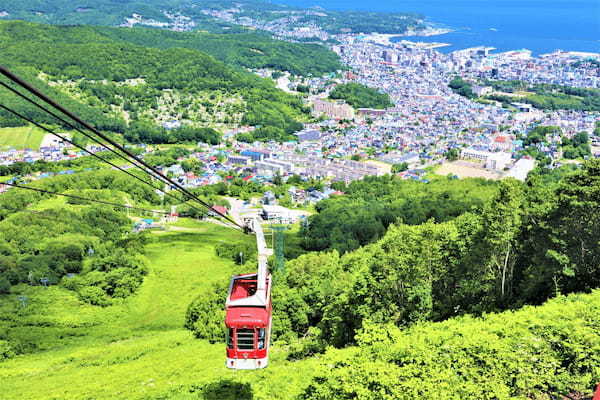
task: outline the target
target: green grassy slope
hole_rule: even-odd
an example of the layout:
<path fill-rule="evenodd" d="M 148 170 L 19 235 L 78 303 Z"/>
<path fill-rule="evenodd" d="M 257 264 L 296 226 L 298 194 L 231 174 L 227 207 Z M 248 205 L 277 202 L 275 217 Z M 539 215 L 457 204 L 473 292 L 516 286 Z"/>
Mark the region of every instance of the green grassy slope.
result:
<path fill-rule="evenodd" d="M 251 391 L 255 399 L 291 398 L 308 384 L 317 363 L 316 359 L 299 362 L 285 362 L 285 349 L 273 347 L 272 364 L 267 370 L 256 372 L 234 372 L 226 369 L 224 363 L 224 345 L 195 339 L 183 327 L 186 308 L 195 296 L 215 282 L 226 282 L 234 269 L 234 264 L 214 256 L 214 245 L 223 240 L 232 240 L 232 231 L 212 225 L 198 224 L 192 229 L 187 223 L 185 231 L 159 233 L 157 242 L 150 245 L 148 254 L 151 270 L 138 294 L 122 304 L 105 308 L 94 307 L 81 303 L 73 293 L 57 287 L 43 288 L 19 287 L 22 292 L 0 297 L 0 324 L 10 337 L 20 337 L 36 344 L 38 351 L 24 355 L 0 364 L 1 399 L 99 399 L 198 398 L 199 389 L 210 383 L 204 398 L 230 393 L 241 388 L 247 390 L 240 400 Z M 29 305 L 23 311 L 18 308 L 17 294 L 29 296 Z"/>
<path fill-rule="evenodd" d="M 27 148 L 38 150 L 46 133 L 41 130 L 31 126 L 25 126 L 27 127 L 4 128 L 0 128 L 0 149 L 13 148 L 19 150 Z"/>

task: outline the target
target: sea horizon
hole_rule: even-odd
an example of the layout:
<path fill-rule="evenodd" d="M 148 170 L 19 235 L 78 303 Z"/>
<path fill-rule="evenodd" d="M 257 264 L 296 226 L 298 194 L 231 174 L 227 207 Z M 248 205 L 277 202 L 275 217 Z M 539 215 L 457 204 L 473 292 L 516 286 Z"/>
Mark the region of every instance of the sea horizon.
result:
<path fill-rule="evenodd" d="M 275 2 L 302 7 L 318 6 L 333 10 L 355 10 L 389 12 L 417 12 L 423 14 L 430 25 L 452 30 L 452 32 L 440 35 L 398 38 L 416 41 L 449 43 L 447 47 L 437 49 L 445 53 L 466 48 L 481 46 L 494 47 L 498 52 L 525 49 L 531 50 L 534 56 L 559 50 L 600 53 L 600 1 L 593 0 L 455 0 L 450 8 L 445 0 L 408 0 L 398 1 L 384 0 L 374 3 L 367 3 L 353 0 L 277 0 Z"/>

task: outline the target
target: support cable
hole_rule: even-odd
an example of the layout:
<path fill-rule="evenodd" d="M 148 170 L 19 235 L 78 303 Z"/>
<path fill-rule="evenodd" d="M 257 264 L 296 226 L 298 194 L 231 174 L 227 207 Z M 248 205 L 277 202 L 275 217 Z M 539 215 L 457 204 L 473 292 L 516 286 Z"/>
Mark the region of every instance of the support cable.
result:
<path fill-rule="evenodd" d="M 79 124 L 92 132 L 149 170 L 183 194 L 199 203 L 213 213 L 223 218 L 239 228 L 244 228 L 226 215 L 216 210 L 213 210 L 212 207 L 178 183 L 167 177 L 159 171 L 116 142 L 106 135 L 102 133 L 56 102 L 49 98 L 38 90 L 11 72 L 3 66 L 0 66 L 0 73 L 35 96 L 39 98 L 64 114 Z M 135 166 L 141 169 L 148 174 L 150 173 L 138 165 Z M 103 144 L 104 147 L 109 148 L 106 144 Z"/>
<path fill-rule="evenodd" d="M 84 147 L 74 142 L 50 129 L 45 127 L 42 125 L 37 123 L 31 119 L 1 104 L 0 103 L 0 108 L 28 122 L 50 134 L 51 134 L 91 155 L 92 156 L 102 161 L 123 172 L 133 178 L 155 189 L 160 191 L 167 196 L 171 197 L 179 202 L 183 202 L 183 200 L 160 188 L 156 187 L 149 182 L 132 173 L 104 158 L 90 151 Z M 190 206 L 201 213 L 205 213 L 206 211 L 200 209 L 190 204 Z M 0 84 L 4 86 L 1 81 Z"/>

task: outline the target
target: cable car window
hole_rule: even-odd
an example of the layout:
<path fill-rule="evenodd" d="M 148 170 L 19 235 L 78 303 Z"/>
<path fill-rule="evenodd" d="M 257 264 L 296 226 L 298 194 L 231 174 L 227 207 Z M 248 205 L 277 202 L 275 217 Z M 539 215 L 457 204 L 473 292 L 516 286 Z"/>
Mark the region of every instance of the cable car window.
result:
<path fill-rule="evenodd" d="M 233 344 L 234 334 L 234 330 L 233 328 L 229 328 L 228 332 L 227 341 L 227 347 L 231 349 L 233 349 L 234 345 Z"/>
<path fill-rule="evenodd" d="M 260 328 L 258 331 L 258 348 L 259 350 L 264 349 L 265 345 L 265 330 L 264 328 Z"/>
<path fill-rule="evenodd" d="M 240 350 L 254 350 L 254 337 L 255 337 L 253 329 L 237 329 L 237 348 Z"/>

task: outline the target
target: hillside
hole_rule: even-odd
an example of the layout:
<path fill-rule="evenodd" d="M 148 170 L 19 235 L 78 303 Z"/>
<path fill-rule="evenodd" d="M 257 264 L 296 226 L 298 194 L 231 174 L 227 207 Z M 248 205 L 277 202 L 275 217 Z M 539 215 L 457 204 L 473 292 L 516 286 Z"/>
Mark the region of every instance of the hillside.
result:
<path fill-rule="evenodd" d="M 246 32 L 234 34 L 217 34 L 198 31 L 192 32 L 174 32 L 167 30 L 140 28 L 129 29 L 97 28 L 98 32 L 112 38 L 147 47 L 168 48 L 186 48 L 202 51 L 229 65 L 253 69 L 270 69 L 280 71 L 287 71 L 295 75 L 309 76 L 308 75 L 320 76 L 343 68 L 337 55 L 320 44 L 302 44 L 273 39 L 270 35 L 258 32 Z"/>
<path fill-rule="evenodd" d="M 135 125 L 144 121 L 158 127 L 169 120 L 178 120 L 193 127 L 207 127 L 223 129 L 240 125 L 260 125 L 271 130 L 268 138 L 281 139 L 302 127 L 297 121 L 308 118 L 301 99 L 276 89 L 273 82 L 229 66 L 200 51 L 180 48 L 162 49 L 143 47 L 109 37 L 93 27 L 61 27 L 20 22 L 0 22 L 2 63 L 15 70 L 44 90 L 74 106 L 81 115 L 95 123 L 98 128 L 117 132 L 131 131 L 129 140 L 153 142 L 148 136 L 157 136 L 161 134 Z M 34 110 L 3 90 L 1 96 L 3 104 L 14 105 L 39 122 L 55 122 L 50 118 Z M 1 123 L 8 127 L 13 119 L 9 118 Z M 203 137 L 198 131 L 198 141 Z"/>
<path fill-rule="evenodd" d="M 322 360 L 320 370 L 300 398 L 307 400 L 347 399 L 376 400 L 443 399 L 476 399 L 481 400 L 530 399 L 585 398 L 591 398 L 596 383 L 600 381 L 600 314 L 600 290 L 588 295 L 576 295 L 558 298 L 540 307 L 527 307 L 519 311 L 487 315 L 482 318 L 458 318 L 443 323 L 425 324 L 406 330 L 391 326 L 367 325 L 359 335 L 359 349 L 355 354 L 331 352 Z"/>
<path fill-rule="evenodd" d="M 516 313 L 493 315 L 483 320 L 467 318 L 441 324 L 429 324 L 402 333 L 390 328 L 390 337 L 394 338 L 395 345 L 375 339 L 365 339 L 360 348 L 331 351 L 323 358 L 310 358 L 300 361 L 285 361 L 288 351 L 284 345 L 274 345 L 271 365 L 267 370 L 243 373 L 227 370 L 224 365 L 224 344 L 195 339 L 182 327 L 187 306 L 195 296 L 207 290 L 212 283 L 225 281 L 235 269 L 232 263 L 215 256 L 213 246 L 222 240 L 243 239 L 222 228 L 204 224 L 184 225 L 181 232 L 161 233 L 157 242 L 149 245 L 147 255 L 150 262 L 149 273 L 138 294 L 123 303 L 104 308 L 84 304 L 71 292 L 61 288 L 20 287 L 9 296 L 0 296 L 1 338 L 19 338 L 36 344 L 36 351 L 0 363 L 0 385 L 3 389 L 3 399 L 77 399 L 91 397 L 98 399 L 122 398 L 135 399 L 161 398 L 180 399 L 292 399 L 303 392 L 306 399 L 354 398 L 349 393 L 356 390 L 368 397 L 372 390 L 363 385 L 381 385 L 381 393 L 397 394 L 400 389 L 429 398 L 426 389 L 445 394 L 449 389 L 450 375 L 430 385 L 423 385 L 423 376 L 410 378 L 399 375 L 399 368 L 392 363 L 388 374 L 383 367 L 395 357 L 403 357 L 404 348 L 415 356 L 414 361 L 404 361 L 404 371 L 426 359 L 429 372 L 443 375 L 435 351 L 463 340 L 465 334 L 470 338 L 467 351 L 477 355 L 481 348 L 490 350 L 486 360 L 504 357 L 504 351 L 520 339 L 516 334 L 527 330 L 520 321 L 530 321 L 541 330 L 560 324 L 572 338 L 570 342 L 578 355 L 597 356 L 600 352 L 592 352 L 599 345 L 593 332 L 599 328 L 600 293 L 558 299 L 550 304 Z M 599 379 L 598 360 L 591 358 L 586 365 L 588 374 L 582 373 L 581 387 L 594 378 Z M 501 382 L 482 375 L 479 381 L 482 389 Z M 29 303 L 25 309 L 20 308 L 16 295 L 28 295 Z M 587 337 L 583 347 L 579 337 L 570 334 L 576 329 Z M 395 377 L 392 388 L 382 381 L 386 375 Z M 479 344 L 473 334 L 484 333 Z M 332 371 L 326 366 L 333 362 L 337 367 Z M 443 360 L 450 360 L 453 354 L 447 354 Z M 530 360 L 524 356 L 517 364 Z M 536 343 L 533 335 L 527 343 Z M 518 398 L 501 395 L 501 399 Z M 471 370 L 473 379 L 479 374 Z M 565 375 L 557 377 L 562 383 Z M 366 378 L 370 371 L 376 374 Z M 495 393 L 504 393 L 500 387 Z"/>
<path fill-rule="evenodd" d="M 35 127 L 26 126 L 24 127 L 4 128 L 0 128 L 0 149 L 12 148 L 19 149 L 24 149 L 28 148 L 33 149 L 39 149 L 45 136 L 45 132 Z"/>
<path fill-rule="evenodd" d="M 241 373 L 226 369 L 224 361 L 225 346 L 195 339 L 183 326 L 186 308 L 195 296 L 204 291 L 214 282 L 226 281 L 235 269 L 233 263 L 219 258 L 214 254 L 214 245 L 223 240 L 243 240 L 243 236 L 210 224 L 183 224 L 181 231 L 157 235 L 158 242 L 148 245 L 146 257 L 150 260 L 149 273 L 136 296 L 119 304 L 104 308 L 83 304 L 72 291 L 57 287 L 19 287 L 9 296 L 0 296 L 0 354 L 2 354 L 2 339 L 16 340 L 35 348 L 32 353 L 0 363 L 0 383 L 3 399 L 68 399 L 95 398 L 99 399 L 198 398 L 202 388 L 206 399 L 290 399 L 307 384 L 317 360 L 308 360 L 300 363 L 285 361 L 285 348 L 275 348 L 272 355 L 275 364 L 266 371 Z M 25 295 L 29 298 L 27 308 L 20 308 L 16 295 Z M 232 395 L 237 391 L 252 393 L 254 397 Z M 31 379 L 35 379 L 36 385 L 31 385 Z"/>
<path fill-rule="evenodd" d="M 147 1 L 133 0 L 82 0 L 75 4 L 67 0 L 40 1 L 34 0 L 24 0 L 17 2 L 6 0 L 0 0 L 0 11 L 7 13 L 7 18 L 54 24 L 82 24 L 115 26 L 128 23 L 134 18 L 136 24 L 172 29 L 192 30 L 197 29 L 218 33 L 245 31 L 236 24 L 247 25 L 249 18 L 255 22 L 249 26 L 269 30 L 281 23 L 292 29 L 310 26 L 316 26 L 325 32 L 335 34 L 351 32 L 372 32 L 396 34 L 405 32 L 409 29 L 424 28 L 423 16 L 415 13 L 395 13 L 344 11 L 292 7 L 274 2 L 259 0 L 228 0 L 224 1 L 204 0 L 187 1 L 181 0 L 151 0 Z M 134 14 L 139 16 L 136 21 Z"/>
<path fill-rule="evenodd" d="M 600 379 L 599 302 L 597 263 L 598 191 L 600 187 L 600 163 L 590 160 L 581 169 L 534 173 L 526 185 L 510 179 L 490 186 L 476 180 L 447 193 L 449 199 L 472 192 L 484 205 L 457 205 L 458 216 L 450 214 L 413 225 L 394 222 L 381 239 L 349 252 L 308 253 L 286 263 L 286 269 L 275 273 L 273 331 L 274 338 L 269 369 L 253 372 L 232 372 L 224 366 L 223 293 L 231 274 L 255 270 L 254 238 L 213 224 L 183 219 L 153 233 L 131 234 L 132 223 L 143 215 L 140 211 L 121 212 L 105 207 L 14 189 L 0 197 L 0 338 L 0 383 L 5 399 L 153 398 L 256 399 L 377 399 L 430 398 L 506 400 L 532 398 L 547 400 L 567 395 L 585 398 Z M 101 170 L 44 178 L 32 186 L 150 208 L 158 207 L 162 200 L 149 188 L 115 171 Z M 391 195 L 398 182 L 385 177 L 370 190 Z M 370 191 L 359 184 L 351 189 L 354 198 Z M 424 182 L 401 189 L 412 196 Z M 441 200 L 438 186 L 423 192 Z M 430 205 L 433 209 L 445 207 L 435 199 Z M 242 262 L 237 257 L 242 248 L 246 256 Z M 522 306 L 547 303 L 538 307 Z"/>

